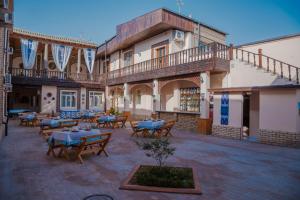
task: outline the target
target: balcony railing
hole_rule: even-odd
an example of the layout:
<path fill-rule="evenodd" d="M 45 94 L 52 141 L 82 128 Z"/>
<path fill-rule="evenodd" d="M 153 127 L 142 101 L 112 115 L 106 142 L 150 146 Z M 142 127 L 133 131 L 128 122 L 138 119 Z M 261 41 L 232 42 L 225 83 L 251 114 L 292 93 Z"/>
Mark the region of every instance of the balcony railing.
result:
<path fill-rule="evenodd" d="M 105 79 L 104 80 L 105 76 L 103 74 L 101 75 L 90 74 L 80 73 L 71 73 L 55 71 L 41 70 L 29 69 L 25 69 L 13 68 L 11 71 L 12 77 L 16 77 L 32 79 L 52 80 L 69 81 L 81 82 L 94 83 L 103 83 Z"/>
<path fill-rule="evenodd" d="M 138 63 L 109 72 L 108 78 L 113 79 L 130 75 L 138 74 L 138 73 L 156 70 L 161 68 L 181 65 L 199 61 L 210 60 L 214 61 L 217 58 L 227 60 L 229 59 L 228 50 L 228 46 L 215 42 L 210 44 L 203 46 L 184 50 L 164 56 L 148 60 Z"/>

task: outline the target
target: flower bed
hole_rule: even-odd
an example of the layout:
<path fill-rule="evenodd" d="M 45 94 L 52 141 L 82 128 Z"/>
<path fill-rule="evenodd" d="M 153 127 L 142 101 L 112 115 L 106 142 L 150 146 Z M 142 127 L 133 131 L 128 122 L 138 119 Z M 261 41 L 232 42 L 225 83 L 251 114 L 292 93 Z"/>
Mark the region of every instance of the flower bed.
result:
<path fill-rule="evenodd" d="M 191 194 L 201 194 L 200 185 L 195 171 L 193 168 L 177 167 L 168 167 L 148 166 L 143 165 L 135 167 L 128 177 L 121 185 L 120 189 L 149 191 L 160 192 L 182 193 Z"/>

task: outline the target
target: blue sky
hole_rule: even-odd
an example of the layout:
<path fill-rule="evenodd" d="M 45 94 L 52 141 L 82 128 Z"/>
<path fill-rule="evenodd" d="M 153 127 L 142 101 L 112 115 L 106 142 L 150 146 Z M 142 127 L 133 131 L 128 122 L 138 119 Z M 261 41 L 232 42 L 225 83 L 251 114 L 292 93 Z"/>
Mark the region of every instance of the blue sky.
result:
<path fill-rule="evenodd" d="M 15 0 L 15 26 L 21 28 L 42 33 L 68 37 L 79 38 L 92 41 L 97 43 L 101 43 L 115 34 L 116 25 L 123 23 L 133 18 L 160 7 L 165 7 L 175 11 L 179 11 L 175 0 Z M 191 14 L 193 18 L 228 33 L 227 43 L 240 44 L 273 37 L 289 34 L 300 33 L 300 0 L 182 0 L 184 4 L 182 8 L 182 14 L 188 15 Z"/>

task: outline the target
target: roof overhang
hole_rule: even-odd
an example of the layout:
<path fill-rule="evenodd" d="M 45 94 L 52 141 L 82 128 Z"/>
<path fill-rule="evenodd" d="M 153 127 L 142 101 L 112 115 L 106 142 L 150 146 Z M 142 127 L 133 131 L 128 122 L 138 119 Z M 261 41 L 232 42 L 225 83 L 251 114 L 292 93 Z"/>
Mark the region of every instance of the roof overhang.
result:
<path fill-rule="evenodd" d="M 204 26 L 216 31 L 222 34 L 226 35 L 227 34 L 204 24 L 199 23 L 194 20 L 178 14 L 169 10 L 162 8 L 143 15 L 125 23 L 121 24 L 117 26 L 117 32 L 116 36 L 115 36 L 98 47 L 97 52 L 97 56 L 103 55 L 106 49 L 107 54 L 113 53 L 115 51 L 129 47 L 138 42 L 149 38 L 154 36 L 167 30 L 174 29 L 185 31 L 194 32 L 194 29 L 199 25 Z"/>
<path fill-rule="evenodd" d="M 274 90 L 291 89 L 300 89 L 300 85 L 293 85 L 289 84 L 291 85 L 278 85 L 264 86 L 246 87 L 240 87 L 222 88 L 218 88 L 208 89 L 208 91 L 215 94 L 226 93 L 246 93 L 259 91 L 266 90 Z"/>

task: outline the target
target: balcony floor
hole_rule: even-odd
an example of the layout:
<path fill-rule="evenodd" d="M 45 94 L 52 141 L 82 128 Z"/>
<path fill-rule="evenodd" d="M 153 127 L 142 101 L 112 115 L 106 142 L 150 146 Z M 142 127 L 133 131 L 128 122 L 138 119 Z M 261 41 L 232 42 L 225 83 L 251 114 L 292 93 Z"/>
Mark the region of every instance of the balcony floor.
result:
<path fill-rule="evenodd" d="M 152 160 L 146 157 L 142 151 L 138 150 L 133 138 L 129 137 L 130 129 L 119 129 L 113 130 L 113 137 L 108 146 L 109 157 L 99 156 L 92 156 L 84 159 L 84 165 L 73 162 L 46 156 L 47 144 L 38 133 L 39 128 L 27 128 L 19 127 L 16 121 L 10 121 L 9 128 L 9 136 L 4 138 L 1 142 L 0 149 L 0 199 L 20 200 L 25 199 L 51 199 L 78 200 L 91 194 L 100 193 L 108 194 L 117 199 L 125 200 L 140 199 L 165 200 L 228 199 L 299 199 L 300 195 L 300 164 L 299 149 L 285 148 L 218 138 L 210 136 L 206 136 L 184 131 L 174 131 L 174 137 L 170 140 L 177 149 L 174 157 L 168 160 L 168 165 L 192 165 L 196 167 L 203 193 L 201 196 L 127 191 L 118 189 L 120 181 L 124 179 L 136 164 L 153 164 Z"/>

